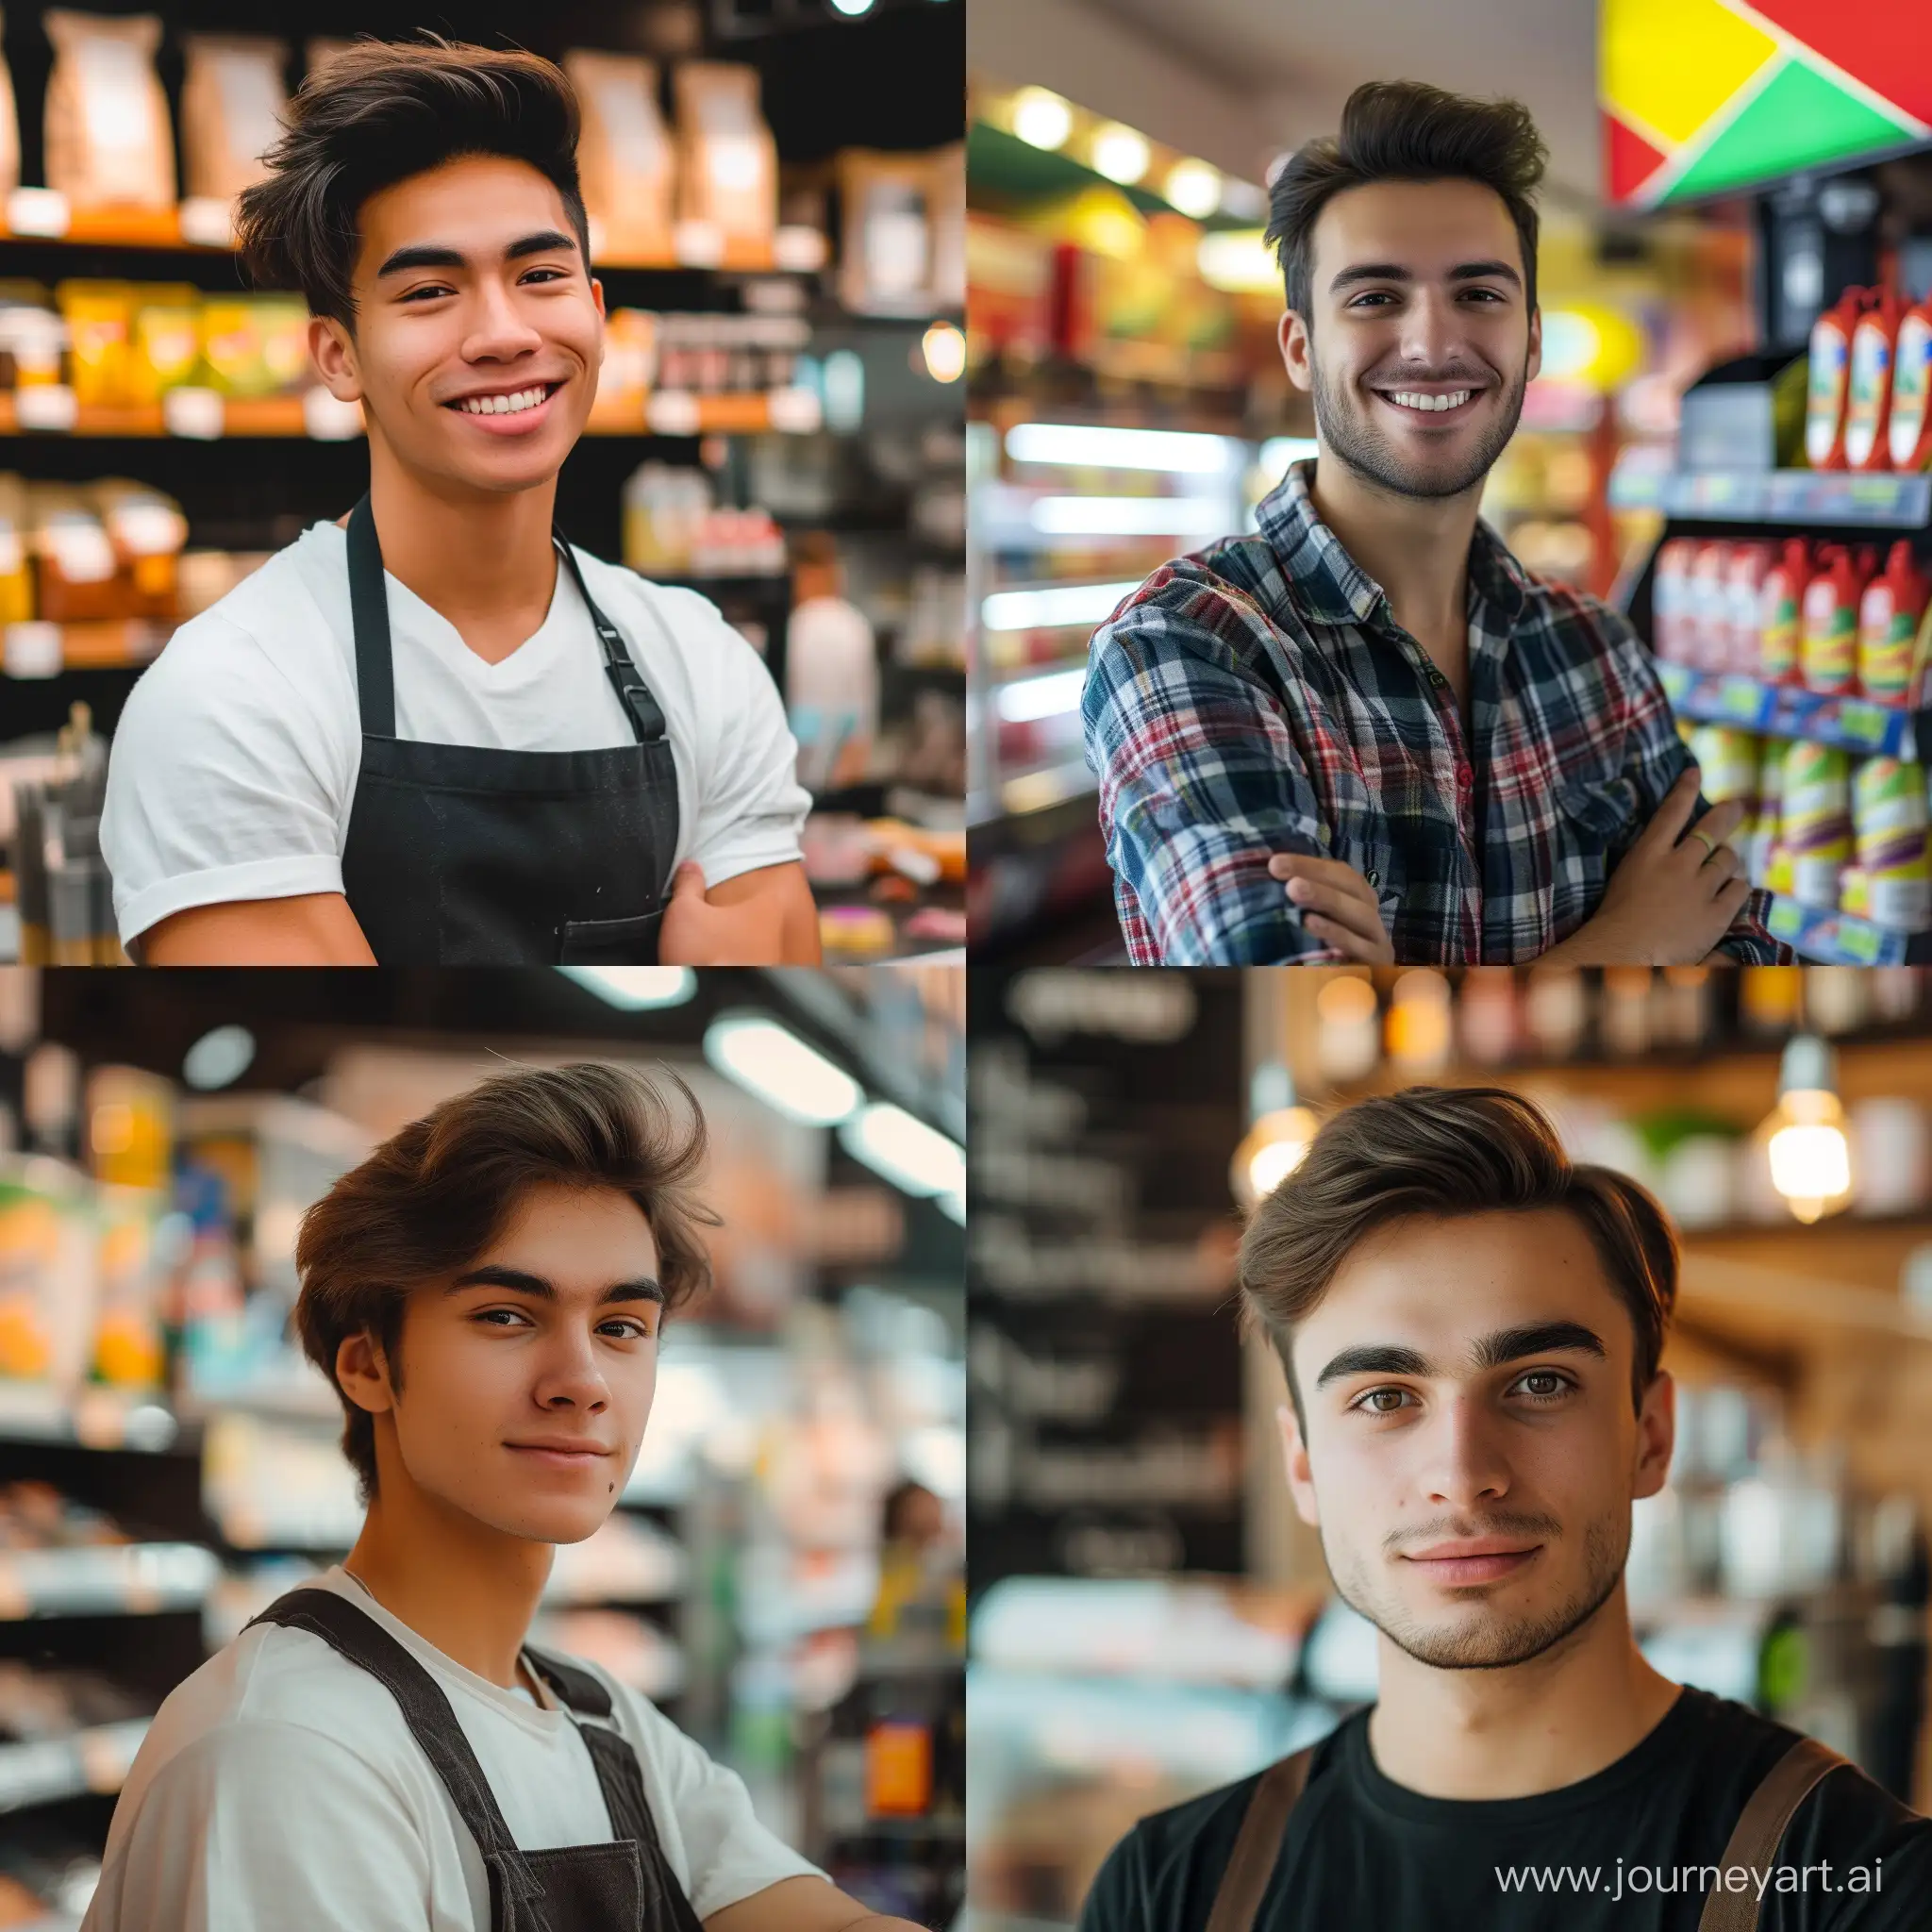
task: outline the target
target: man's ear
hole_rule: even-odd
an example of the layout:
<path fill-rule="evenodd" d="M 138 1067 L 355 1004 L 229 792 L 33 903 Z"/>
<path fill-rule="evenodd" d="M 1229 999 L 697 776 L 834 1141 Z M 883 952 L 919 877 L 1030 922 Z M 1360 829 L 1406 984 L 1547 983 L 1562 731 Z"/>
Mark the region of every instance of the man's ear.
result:
<path fill-rule="evenodd" d="M 1277 1407 L 1276 1419 L 1281 1438 L 1288 1484 L 1298 1514 L 1303 1522 L 1313 1527 L 1319 1527 L 1319 1513 L 1309 1460 L 1302 1428 L 1291 1405 L 1284 1404 Z"/>
<path fill-rule="evenodd" d="M 1674 1379 L 1668 1372 L 1659 1370 L 1645 1392 L 1638 1416 L 1636 1464 L 1633 1473 L 1633 1500 L 1658 1494 L 1668 1478 L 1674 1444 Z"/>
<path fill-rule="evenodd" d="M 1541 343 L 1541 307 L 1532 309 L 1530 316 L 1525 381 L 1533 380 L 1540 375 Z"/>
<path fill-rule="evenodd" d="M 1312 391 L 1313 379 L 1308 330 L 1306 322 L 1299 313 L 1291 309 L 1282 313 L 1277 329 L 1277 341 L 1290 379 L 1295 388 L 1305 392 Z"/>
<path fill-rule="evenodd" d="M 361 1408 L 373 1414 L 391 1411 L 394 1405 L 394 1395 L 387 1364 L 374 1337 L 365 1329 L 344 1339 L 340 1344 L 335 1365 L 337 1381 L 345 1394 Z"/>
<path fill-rule="evenodd" d="M 339 400 L 349 403 L 363 400 L 353 341 L 341 324 L 332 318 L 311 316 L 308 325 L 310 357 L 325 387 Z"/>

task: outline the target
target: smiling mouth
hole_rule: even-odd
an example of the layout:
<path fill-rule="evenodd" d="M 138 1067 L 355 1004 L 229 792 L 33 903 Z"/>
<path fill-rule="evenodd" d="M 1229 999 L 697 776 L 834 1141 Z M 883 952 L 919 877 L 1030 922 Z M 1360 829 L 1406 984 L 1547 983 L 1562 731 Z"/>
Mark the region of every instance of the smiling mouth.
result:
<path fill-rule="evenodd" d="M 563 385 L 560 381 L 531 385 L 522 390 L 502 394 L 461 398 L 443 405 L 448 408 L 469 415 L 515 415 L 540 407 Z"/>
<path fill-rule="evenodd" d="M 1376 389 L 1374 392 L 1384 402 L 1406 414 L 1422 419 L 1463 413 L 1486 391 L 1481 388 L 1472 386 L 1441 391 Z"/>

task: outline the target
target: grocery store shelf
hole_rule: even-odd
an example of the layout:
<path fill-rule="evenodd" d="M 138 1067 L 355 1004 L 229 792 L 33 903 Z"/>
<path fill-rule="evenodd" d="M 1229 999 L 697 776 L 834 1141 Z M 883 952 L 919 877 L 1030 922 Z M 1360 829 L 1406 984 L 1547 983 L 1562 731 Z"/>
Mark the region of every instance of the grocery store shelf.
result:
<path fill-rule="evenodd" d="M 24 680 L 52 677 L 68 671 L 144 668 L 161 650 L 175 626 L 142 620 L 112 620 L 62 624 L 35 620 L 0 627 L 0 676 Z"/>
<path fill-rule="evenodd" d="M 1704 1328 L 1732 1331 L 1740 1339 L 1784 1348 L 1824 1332 L 1863 1336 L 1889 1344 L 1932 1344 L 1932 1313 L 1913 1307 L 1895 1293 L 1838 1280 L 1821 1281 L 1815 1272 L 1788 1271 L 1687 1250 L 1681 1275 L 1678 1314 L 1695 1318 Z M 1790 1230 L 1759 1230 L 1786 1239 Z"/>
<path fill-rule="evenodd" d="M 1932 753 L 1932 714 L 1857 697 L 1829 695 L 1739 675 L 1698 671 L 1678 663 L 1659 662 L 1659 678 L 1675 712 L 1696 721 L 1731 725 L 1771 737 L 1807 741 L 1857 754 L 1923 759 Z"/>
<path fill-rule="evenodd" d="M 193 1542 L 92 1545 L 0 1551 L 0 1622 L 19 1622 L 36 1618 L 95 1615 L 148 1615 L 200 1608 L 220 1572 L 213 1553 Z"/>
<path fill-rule="evenodd" d="M 1803 959 L 1819 963 L 1867 966 L 1932 963 L 1932 932 L 1910 933 L 1883 927 L 1856 915 L 1804 906 L 1786 895 L 1774 893 L 1767 925 L 1773 936 L 1791 947 Z"/>
<path fill-rule="evenodd" d="M 1920 529 L 1932 522 L 1932 474 L 1912 474 L 1780 471 L 1678 473 L 1662 480 L 1660 506 L 1671 517 L 1690 520 L 1805 525 L 1819 524 Z"/>
<path fill-rule="evenodd" d="M 16 1383 L 0 1385 L 0 1441 L 26 1441 L 72 1444 L 86 1448 L 161 1453 L 175 1447 L 182 1435 L 181 1425 L 168 1408 L 153 1396 L 101 1389 L 85 1389 L 75 1392 L 44 1385 Z"/>
<path fill-rule="evenodd" d="M 1018 815 L 1041 810 L 1096 791 L 1096 779 L 1082 758 L 1041 767 L 1004 778 L 999 787 L 1001 809 L 1008 814 Z"/>
<path fill-rule="evenodd" d="M 0 1814 L 93 1793 L 111 1795 L 119 1792 L 151 1722 L 142 1718 L 82 1729 L 63 1737 L 0 1744 Z"/>

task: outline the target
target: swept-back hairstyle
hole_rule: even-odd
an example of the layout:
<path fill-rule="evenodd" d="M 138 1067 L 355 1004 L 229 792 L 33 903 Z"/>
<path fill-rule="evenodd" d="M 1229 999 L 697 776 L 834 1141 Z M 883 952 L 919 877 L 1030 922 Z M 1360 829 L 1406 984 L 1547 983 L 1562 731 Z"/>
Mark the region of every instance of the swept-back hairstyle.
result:
<path fill-rule="evenodd" d="M 576 160 L 581 114 L 575 89 L 558 66 L 527 51 L 486 49 L 432 36 L 397 43 L 364 38 L 312 68 L 289 108 L 284 133 L 263 157 L 271 172 L 239 196 L 235 222 L 242 258 L 256 282 L 301 290 L 315 315 L 335 319 L 353 333 L 355 318 L 351 281 L 358 242 L 358 212 L 372 193 L 465 156 L 504 156 L 529 163 L 557 186 L 590 273 L 589 233 Z"/>
<path fill-rule="evenodd" d="M 720 1220 L 692 1191 L 706 1154 L 706 1123 L 688 1086 L 667 1075 L 683 1105 L 674 1108 L 654 1081 L 635 1070 L 587 1062 L 554 1070 L 518 1070 L 491 1077 L 403 1128 L 336 1183 L 303 1217 L 295 1256 L 301 1289 L 295 1317 L 305 1350 L 336 1389 L 344 1409 L 343 1452 L 358 1474 L 365 1501 L 376 1492 L 374 1419 L 341 1390 L 335 1364 L 342 1341 L 367 1331 L 380 1347 L 394 1387 L 403 1386 L 399 1344 L 407 1302 L 412 1290 L 458 1274 L 501 1235 L 532 1188 L 546 1184 L 622 1191 L 636 1203 L 653 1233 L 665 1307 L 673 1310 L 709 1285 L 710 1263 L 699 1231 Z"/>
<path fill-rule="evenodd" d="M 1286 306 L 1312 328 L 1310 278 L 1313 231 L 1323 208 L 1337 192 L 1380 180 L 1473 179 L 1491 189 L 1502 198 L 1517 231 L 1523 259 L 1526 308 L 1535 308 L 1539 219 L 1533 197 L 1542 178 L 1548 154 L 1526 107 L 1513 100 L 1479 101 L 1415 81 L 1367 82 L 1354 91 L 1343 107 L 1339 135 L 1309 140 L 1284 163 L 1271 188 L 1271 219 L 1264 237 L 1274 249 L 1285 281 Z"/>
<path fill-rule="evenodd" d="M 1238 1277 L 1245 1310 L 1268 1334 L 1283 1362 L 1295 1412 L 1306 1433 L 1306 1415 L 1291 1356 L 1294 1331 L 1323 1298 L 1344 1260 L 1362 1241 L 1397 1220 L 1417 1215 L 1449 1219 L 1499 1210 L 1565 1209 L 1580 1220 L 1634 1328 L 1633 1399 L 1638 1407 L 1657 1373 L 1676 1293 L 1679 1248 L 1673 1228 L 1655 1198 L 1638 1183 L 1605 1166 L 1571 1162 L 1546 1115 L 1520 1094 L 1497 1088 L 1441 1089 L 1417 1087 L 1347 1106 L 1324 1122 L 1300 1165 L 1256 1208 L 1241 1245 Z"/>

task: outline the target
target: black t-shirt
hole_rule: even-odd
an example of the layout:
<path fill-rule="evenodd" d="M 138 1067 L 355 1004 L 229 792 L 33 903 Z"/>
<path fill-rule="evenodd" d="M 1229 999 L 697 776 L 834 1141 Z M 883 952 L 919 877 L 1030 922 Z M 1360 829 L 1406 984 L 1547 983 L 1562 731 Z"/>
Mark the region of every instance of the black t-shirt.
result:
<path fill-rule="evenodd" d="M 1257 1932 L 1330 1932 L 1357 1925 L 1442 1932 L 1695 1932 L 1711 1878 L 1690 1868 L 1716 1866 L 1751 1792 L 1798 1735 L 1737 1704 L 1688 1687 L 1654 1730 L 1624 1757 L 1590 1777 L 1552 1791 L 1516 1799 L 1466 1801 L 1428 1798 L 1390 1781 L 1372 1760 L 1366 1709 L 1352 1716 L 1319 1745 L 1257 1916 Z M 1932 1932 L 1932 1822 L 1905 1807 L 1854 1768 L 1839 1767 L 1811 1790 L 1788 1826 L 1763 1896 L 1758 1932 Z M 1202 1932 L 1257 1778 L 1252 1777 L 1141 1821 L 1109 1855 L 1087 1900 L 1079 1932 Z"/>

